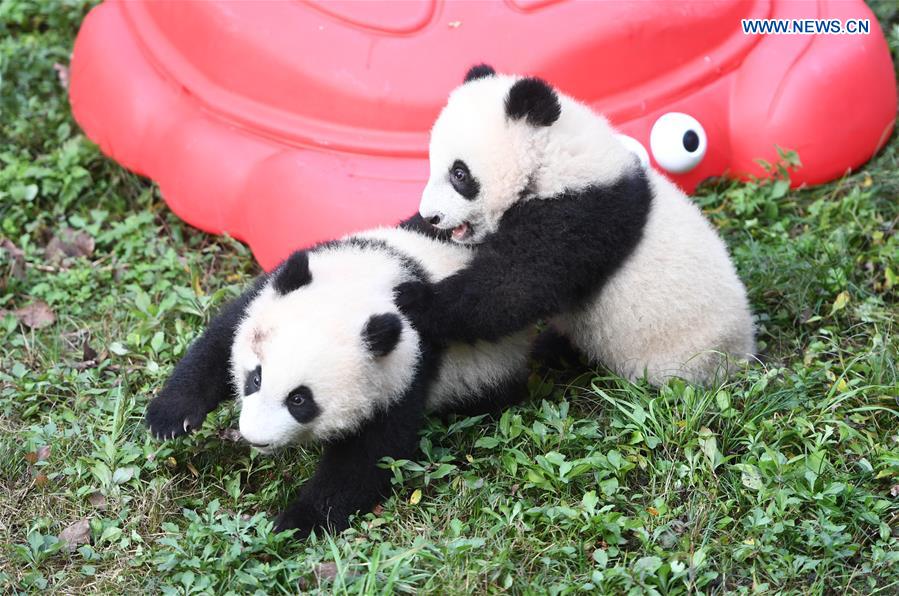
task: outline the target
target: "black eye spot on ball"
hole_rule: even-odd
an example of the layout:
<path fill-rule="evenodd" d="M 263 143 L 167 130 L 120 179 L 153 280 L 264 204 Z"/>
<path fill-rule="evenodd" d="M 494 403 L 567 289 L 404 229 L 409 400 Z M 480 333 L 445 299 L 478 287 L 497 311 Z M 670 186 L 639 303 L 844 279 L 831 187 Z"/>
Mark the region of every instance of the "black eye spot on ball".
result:
<path fill-rule="evenodd" d="M 449 180 L 453 187 L 460 195 L 469 200 L 475 199 L 479 193 L 480 187 L 478 180 L 472 175 L 466 163 L 461 160 L 455 160 L 449 170 Z"/>
<path fill-rule="evenodd" d="M 245 379 L 244 390 L 244 395 L 246 396 L 256 393 L 261 388 L 261 376 L 262 372 L 261 365 L 259 365 L 253 370 L 248 372 Z"/>
<path fill-rule="evenodd" d="M 550 85 L 541 79 L 534 77 L 519 79 L 511 88 L 505 102 L 506 113 L 509 118 L 515 120 L 526 118 L 527 122 L 534 126 L 550 126 L 561 116 L 561 106 L 557 94 Z"/>
<path fill-rule="evenodd" d="M 698 149 L 700 141 L 698 134 L 692 129 L 686 131 L 683 136 L 682 141 L 683 146 L 688 152 L 693 153 Z"/>
<path fill-rule="evenodd" d="M 479 64 L 471 67 L 468 71 L 464 79 L 464 83 L 483 78 L 494 76 L 496 72 L 492 67 L 486 64 Z"/>
<path fill-rule="evenodd" d="M 314 400 L 312 391 L 307 385 L 300 385 L 289 393 L 285 399 L 285 403 L 291 415 L 300 423 L 307 423 L 311 421 L 319 415 L 320 409 Z"/>
<path fill-rule="evenodd" d="M 307 251 L 298 251 L 293 253 L 289 258 L 280 265 L 274 274 L 273 286 L 278 294 L 285 295 L 311 282 L 312 279 L 309 267 L 309 259 Z"/>
<path fill-rule="evenodd" d="M 362 337 L 366 346 L 373 355 L 377 357 L 387 356 L 396 346 L 402 333 L 402 321 L 396 313 L 385 313 L 371 316 L 366 323 L 362 331 Z"/>

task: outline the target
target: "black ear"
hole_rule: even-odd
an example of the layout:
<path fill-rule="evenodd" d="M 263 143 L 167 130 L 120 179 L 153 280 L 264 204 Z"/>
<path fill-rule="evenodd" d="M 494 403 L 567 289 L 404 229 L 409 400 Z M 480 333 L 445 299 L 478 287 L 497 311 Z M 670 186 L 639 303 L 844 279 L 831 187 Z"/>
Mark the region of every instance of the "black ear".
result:
<path fill-rule="evenodd" d="M 296 251 L 288 259 L 281 264 L 274 275 L 273 285 L 278 294 L 285 295 L 311 282 L 312 278 L 309 266 L 308 252 L 304 251 Z"/>
<path fill-rule="evenodd" d="M 507 116 L 514 120 L 526 118 L 529 123 L 535 126 L 549 126 L 557 120 L 561 113 L 561 108 L 557 94 L 549 84 L 538 78 L 530 77 L 518 80 L 511 88 L 505 104 Z"/>
<path fill-rule="evenodd" d="M 492 67 L 486 64 L 479 64 L 471 67 L 468 71 L 464 79 L 464 84 L 473 80 L 493 76 L 497 73 Z"/>
<path fill-rule="evenodd" d="M 402 321 L 396 313 L 385 313 L 371 316 L 366 323 L 362 331 L 363 340 L 370 351 L 377 357 L 386 356 L 395 348 L 400 338 L 402 330 Z"/>

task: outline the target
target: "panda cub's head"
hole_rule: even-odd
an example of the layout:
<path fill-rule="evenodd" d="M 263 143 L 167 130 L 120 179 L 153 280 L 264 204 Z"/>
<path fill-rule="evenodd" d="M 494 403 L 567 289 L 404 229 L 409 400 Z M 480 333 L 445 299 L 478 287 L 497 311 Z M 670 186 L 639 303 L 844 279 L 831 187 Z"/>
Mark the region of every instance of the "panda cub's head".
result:
<path fill-rule="evenodd" d="M 418 336 L 397 312 L 393 302 L 389 271 L 382 268 L 383 262 L 351 262 L 366 257 L 339 250 L 294 253 L 273 275 L 247 309 L 246 316 L 238 328 L 232 348 L 232 379 L 240 399 L 240 433 L 250 443 L 265 453 L 297 441 L 326 441 L 350 433 L 400 396 L 411 383 L 419 358 Z"/>
<path fill-rule="evenodd" d="M 564 191 L 579 190 L 591 185 L 612 182 L 636 165 L 636 158 L 628 151 L 605 119 L 573 99 L 558 92 L 542 79 L 498 74 L 490 66 L 481 65 L 470 68 L 463 84 L 454 90 L 432 129 L 429 148 L 430 174 L 420 205 L 420 215 L 439 229 L 452 230 L 453 241 L 466 244 L 477 244 L 497 229 L 501 217 L 515 202 L 535 197 L 552 197 Z"/>

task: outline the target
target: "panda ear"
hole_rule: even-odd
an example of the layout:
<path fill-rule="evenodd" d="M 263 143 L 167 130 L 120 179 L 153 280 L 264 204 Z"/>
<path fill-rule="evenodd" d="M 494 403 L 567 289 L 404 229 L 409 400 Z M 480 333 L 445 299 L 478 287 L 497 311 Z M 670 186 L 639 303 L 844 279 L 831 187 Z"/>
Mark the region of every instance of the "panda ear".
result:
<path fill-rule="evenodd" d="M 511 88 L 505 102 L 506 113 L 509 118 L 515 120 L 526 118 L 527 122 L 535 126 L 550 126 L 560 117 L 561 108 L 558 96 L 553 88 L 547 83 L 541 79 L 533 77 L 519 79 Z"/>
<path fill-rule="evenodd" d="M 482 63 L 471 67 L 468 71 L 464 79 L 464 84 L 473 80 L 494 76 L 497 72 L 491 66 Z"/>
<path fill-rule="evenodd" d="M 278 294 L 285 295 L 311 282 L 312 278 L 309 266 L 309 259 L 307 251 L 296 251 L 289 258 L 280 265 L 274 274 L 273 285 Z"/>
<path fill-rule="evenodd" d="M 396 346 L 402 333 L 402 321 L 396 313 L 383 313 L 385 314 L 372 315 L 368 320 L 362 330 L 362 337 L 366 346 L 374 356 L 379 357 L 387 356 Z"/>

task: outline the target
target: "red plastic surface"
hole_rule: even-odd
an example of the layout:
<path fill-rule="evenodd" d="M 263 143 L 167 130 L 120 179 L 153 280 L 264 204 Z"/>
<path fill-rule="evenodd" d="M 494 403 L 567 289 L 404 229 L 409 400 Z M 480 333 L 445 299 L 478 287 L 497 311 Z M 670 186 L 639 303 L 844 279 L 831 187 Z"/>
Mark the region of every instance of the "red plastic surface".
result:
<path fill-rule="evenodd" d="M 293 249 L 379 224 L 391 224 L 414 212 L 427 176 L 427 133 L 447 97 L 473 62 L 488 62 L 501 71 L 536 74 L 606 114 L 621 130 L 647 146 L 652 125 L 665 112 L 686 112 L 701 121 L 708 138 L 708 152 L 690 173 L 670 176 L 688 192 L 709 175 L 763 175 L 755 159 L 777 160 L 775 145 L 798 151 L 804 165 L 793 183 L 823 183 L 868 160 L 889 137 L 896 115 L 896 82 L 886 43 L 873 15 L 861 0 L 726 0 L 695 2 L 573 2 L 569 0 L 508 0 L 504 2 L 260 0 L 150 1 L 105 2 L 90 12 L 76 41 L 71 69 L 71 102 L 76 119 L 105 152 L 125 166 L 157 181 L 168 204 L 187 222 L 214 233 L 226 232 L 249 243 L 263 267 L 270 268 Z M 868 18 L 872 28 L 870 35 L 742 35 L 742 18 Z"/>

